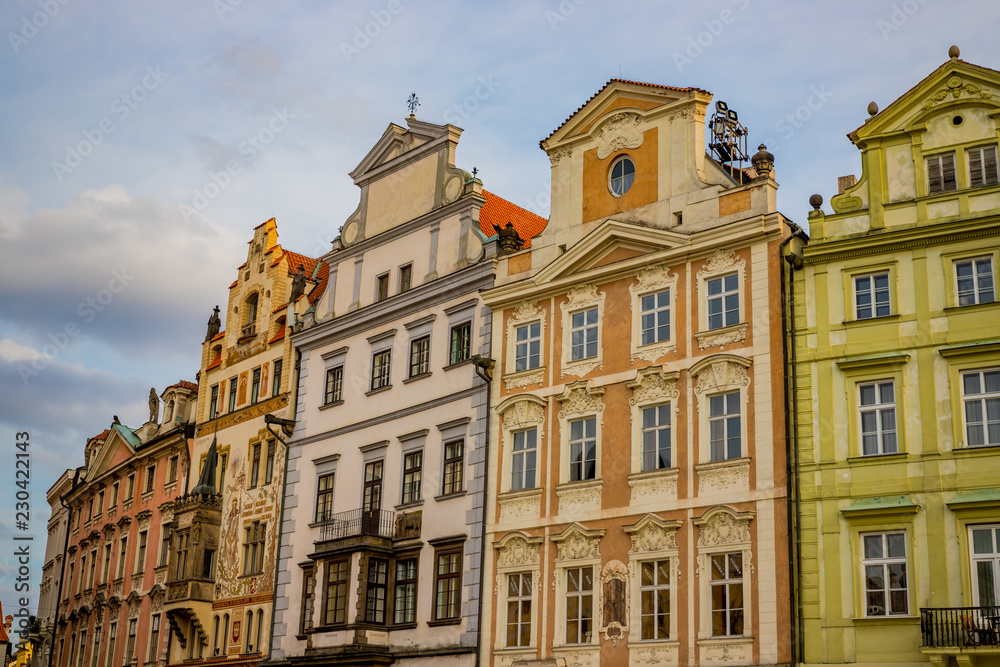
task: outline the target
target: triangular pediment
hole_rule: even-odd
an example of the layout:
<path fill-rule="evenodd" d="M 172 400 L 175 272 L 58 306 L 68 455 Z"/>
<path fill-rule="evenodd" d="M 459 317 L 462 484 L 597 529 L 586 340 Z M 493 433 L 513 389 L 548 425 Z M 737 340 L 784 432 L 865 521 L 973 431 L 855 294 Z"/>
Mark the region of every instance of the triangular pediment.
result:
<path fill-rule="evenodd" d="M 689 236 L 666 230 L 620 222 L 612 219 L 605 222 L 539 272 L 533 279 L 538 284 L 548 283 L 619 263 L 689 244 Z"/>
<path fill-rule="evenodd" d="M 349 174 L 358 185 L 377 176 L 380 172 L 385 171 L 384 167 L 396 162 L 407 163 L 439 149 L 451 137 L 456 143 L 462 130 L 449 125 L 437 125 L 410 118 L 407 122 L 407 129 L 391 122 L 381 137 L 353 171 Z"/>
<path fill-rule="evenodd" d="M 127 427 L 121 424 L 114 424 L 97 455 L 94 461 L 89 467 L 86 478 L 88 482 L 95 479 L 111 468 L 135 455 L 135 448 L 138 444 L 138 439 Z"/>
<path fill-rule="evenodd" d="M 1000 108 L 1000 72 L 953 58 L 946 62 L 860 127 L 848 135 L 856 144 L 874 137 L 916 129 L 930 116 L 950 108 L 974 103 Z"/>

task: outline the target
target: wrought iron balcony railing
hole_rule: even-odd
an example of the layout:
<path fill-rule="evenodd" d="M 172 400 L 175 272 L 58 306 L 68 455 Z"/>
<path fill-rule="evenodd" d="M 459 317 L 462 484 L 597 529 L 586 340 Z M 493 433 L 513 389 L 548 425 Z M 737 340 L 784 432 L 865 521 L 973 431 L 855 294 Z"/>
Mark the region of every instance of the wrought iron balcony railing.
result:
<path fill-rule="evenodd" d="M 321 533 L 319 542 L 357 536 L 365 536 L 380 537 L 390 539 L 394 536 L 395 528 L 395 513 L 388 510 L 364 510 L 359 508 L 351 511 L 331 514 L 320 525 Z"/>
<path fill-rule="evenodd" d="M 929 648 L 970 647 L 1000 647 L 1000 606 L 985 606 L 983 607 L 936 608 L 921 608 L 921 623 L 922 647 Z"/>

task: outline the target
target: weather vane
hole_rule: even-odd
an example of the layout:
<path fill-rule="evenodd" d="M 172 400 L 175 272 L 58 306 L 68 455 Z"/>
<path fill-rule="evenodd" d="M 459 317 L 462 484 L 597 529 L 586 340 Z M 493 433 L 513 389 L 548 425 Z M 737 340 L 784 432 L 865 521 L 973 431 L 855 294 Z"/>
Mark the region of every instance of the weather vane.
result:
<path fill-rule="evenodd" d="M 478 170 L 475 166 L 472 171 L 472 174 L 474 178 L 476 177 L 478 173 Z"/>
<path fill-rule="evenodd" d="M 412 92 L 407 101 L 407 106 L 410 112 L 411 117 L 414 116 L 415 110 L 420 104 L 419 100 L 415 92 Z"/>

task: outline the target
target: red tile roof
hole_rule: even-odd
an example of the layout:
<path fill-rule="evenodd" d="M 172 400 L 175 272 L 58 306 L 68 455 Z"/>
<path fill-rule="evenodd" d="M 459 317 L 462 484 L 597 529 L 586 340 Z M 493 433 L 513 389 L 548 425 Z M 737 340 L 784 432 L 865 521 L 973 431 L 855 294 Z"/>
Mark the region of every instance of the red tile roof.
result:
<path fill-rule="evenodd" d="M 110 429 L 104 429 L 101 433 L 89 439 L 90 440 L 105 440 L 110 433 Z"/>
<path fill-rule="evenodd" d="M 255 230 L 260 228 L 275 220 L 273 217 L 269 219 L 258 225 L 254 228 Z"/>
<path fill-rule="evenodd" d="M 182 380 L 167 387 L 167 390 L 174 388 L 182 388 L 190 390 L 196 392 L 198 391 L 198 385 L 189 381 Z"/>
<path fill-rule="evenodd" d="M 207 366 L 205 370 L 211 370 L 220 366 L 222 362 L 222 356 L 221 351 L 216 355 L 214 360 Z"/>
<path fill-rule="evenodd" d="M 506 226 L 507 222 L 512 222 L 521 237 L 526 242 L 524 248 L 530 247 L 532 238 L 538 235 L 546 226 L 547 220 L 490 192 L 482 190 L 486 201 L 480 212 L 480 228 L 487 237 L 494 236 L 496 232 L 492 225 L 502 228 Z"/>
<path fill-rule="evenodd" d="M 711 94 L 709 91 L 694 87 L 688 87 L 684 88 L 657 84 L 613 78 L 606 83 L 599 91 L 593 95 L 544 139 L 539 142 L 540 147 L 544 148 L 543 144 L 570 121 L 594 99 L 602 93 L 606 88 L 614 83 L 622 83 L 666 90 L 671 90 L 681 92 L 690 92 L 694 91 Z"/>
<path fill-rule="evenodd" d="M 318 259 L 311 258 L 291 251 L 283 250 L 283 256 L 287 258 L 289 271 L 293 276 L 297 271 L 299 266 L 302 265 L 307 278 L 312 278 L 317 264 L 321 264 L 317 276 L 318 281 L 318 285 L 313 289 L 308 298 L 310 305 L 314 305 L 325 289 L 329 274 L 329 266 Z M 273 260 L 271 265 L 274 266 L 279 262 L 281 258 Z"/>
<path fill-rule="evenodd" d="M 224 338 L 225 334 L 225 330 L 222 330 L 211 339 L 211 342 Z"/>
<path fill-rule="evenodd" d="M 268 344 L 271 344 L 280 340 L 284 338 L 286 333 L 286 325 L 283 323 L 277 333 L 269 341 L 268 339 Z"/>

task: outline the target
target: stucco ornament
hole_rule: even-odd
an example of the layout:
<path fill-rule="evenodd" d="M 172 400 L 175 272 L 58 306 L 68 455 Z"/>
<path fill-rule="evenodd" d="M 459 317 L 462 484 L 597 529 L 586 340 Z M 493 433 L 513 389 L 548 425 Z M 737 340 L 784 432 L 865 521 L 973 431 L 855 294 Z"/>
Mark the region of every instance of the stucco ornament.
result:
<path fill-rule="evenodd" d="M 629 572 L 625 564 L 617 560 L 613 560 L 605 564 L 601 571 L 600 579 L 603 589 L 602 622 L 600 632 L 604 634 L 604 639 L 612 641 L 612 646 L 616 648 L 618 639 L 624 639 L 629 629 L 628 624 L 630 599 L 628 582 Z"/>
<path fill-rule="evenodd" d="M 697 275 L 699 280 L 707 275 L 724 272 L 734 268 L 741 269 L 745 268 L 745 260 L 737 258 L 732 250 L 724 249 L 717 249 L 711 255 L 703 268 L 699 270 Z"/>
<path fill-rule="evenodd" d="M 510 321 L 513 325 L 537 319 L 541 315 L 541 311 L 538 306 L 537 302 L 524 300 L 513 309 Z"/>
<path fill-rule="evenodd" d="M 499 548 L 498 567 L 513 567 L 537 565 L 539 561 L 538 545 L 529 545 L 527 540 L 522 537 L 514 537 L 508 541 L 505 545 Z"/>
<path fill-rule="evenodd" d="M 628 403 L 632 406 L 643 403 L 677 399 L 680 393 L 676 388 L 677 373 L 664 373 L 662 368 L 653 366 L 642 369 L 638 371 L 635 379 L 627 384 L 634 392 Z"/>
<path fill-rule="evenodd" d="M 929 109 L 949 98 L 958 99 L 964 94 L 974 97 L 985 99 L 991 98 L 992 94 L 984 90 L 976 84 L 964 82 L 959 76 L 951 76 L 946 82 L 946 88 L 939 90 L 932 95 L 923 103 L 922 108 L 925 110 Z"/>
<path fill-rule="evenodd" d="M 708 547 L 750 543 L 749 519 L 739 519 L 727 511 L 715 513 L 705 524 L 700 527 L 698 542 L 698 547 Z"/>
<path fill-rule="evenodd" d="M 557 488 L 557 496 L 559 500 L 559 514 L 572 516 L 587 511 L 600 509 L 601 504 L 602 484 L 601 482 L 568 486 L 564 488 Z"/>
<path fill-rule="evenodd" d="M 578 525 L 574 524 L 565 530 L 569 533 L 557 541 L 558 553 L 556 561 L 576 560 L 600 557 L 599 544 L 602 534 L 588 535 L 581 531 Z"/>
<path fill-rule="evenodd" d="M 516 388 L 523 388 L 537 384 L 541 384 L 544 378 L 543 370 L 539 369 L 532 372 L 518 374 L 514 376 L 504 376 L 505 388 L 509 391 Z"/>
<path fill-rule="evenodd" d="M 615 152 L 621 150 L 639 148 L 643 142 L 643 135 L 639 128 L 639 124 L 641 119 L 639 115 L 631 112 L 622 112 L 612 116 L 602 124 L 596 135 L 598 150 L 597 154 L 599 159 L 603 159 Z"/>
<path fill-rule="evenodd" d="M 645 292 L 670 286 L 677 278 L 666 265 L 656 265 L 650 267 L 644 268 L 637 273 L 636 278 L 638 282 L 636 286 L 638 290 Z"/>
<path fill-rule="evenodd" d="M 544 421 L 544 408 L 537 403 L 529 400 L 520 400 L 511 405 L 501 413 L 503 417 L 503 430 L 517 429 L 532 425 L 541 425 Z"/>
<path fill-rule="evenodd" d="M 529 517 L 536 518 L 539 516 L 541 495 L 541 489 L 537 489 L 530 493 L 526 494 L 518 491 L 517 495 L 504 497 L 503 493 L 498 499 L 500 504 L 500 521 L 509 521 Z"/>
<path fill-rule="evenodd" d="M 564 393 L 557 399 L 564 405 L 558 415 L 561 420 L 573 416 L 586 414 L 601 413 L 604 409 L 602 398 L 604 388 L 591 389 L 585 381 L 578 381 L 566 386 Z"/>
<path fill-rule="evenodd" d="M 638 529 L 631 535 L 632 547 L 630 553 L 634 554 L 648 552 L 672 551 L 677 549 L 676 538 L 676 528 L 670 529 L 662 527 L 650 522 Z"/>
<path fill-rule="evenodd" d="M 553 151 L 549 154 L 551 166 L 556 166 L 564 158 L 569 158 L 572 154 L 572 149 L 568 148 L 560 148 Z"/>
<path fill-rule="evenodd" d="M 745 459 L 733 465 L 720 465 L 698 469 L 699 495 L 709 495 L 715 493 L 731 492 L 735 490 L 741 490 L 745 491 L 749 489 L 749 461 Z"/>
<path fill-rule="evenodd" d="M 588 283 L 571 288 L 567 293 L 567 301 L 564 306 L 570 309 L 595 304 L 601 299 L 596 285 Z"/>
<path fill-rule="evenodd" d="M 707 368 L 702 369 L 698 374 L 695 390 L 697 394 L 708 393 L 725 389 L 749 386 L 750 380 L 745 366 L 730 360 L 720 360 L 713 363 Z"/>

